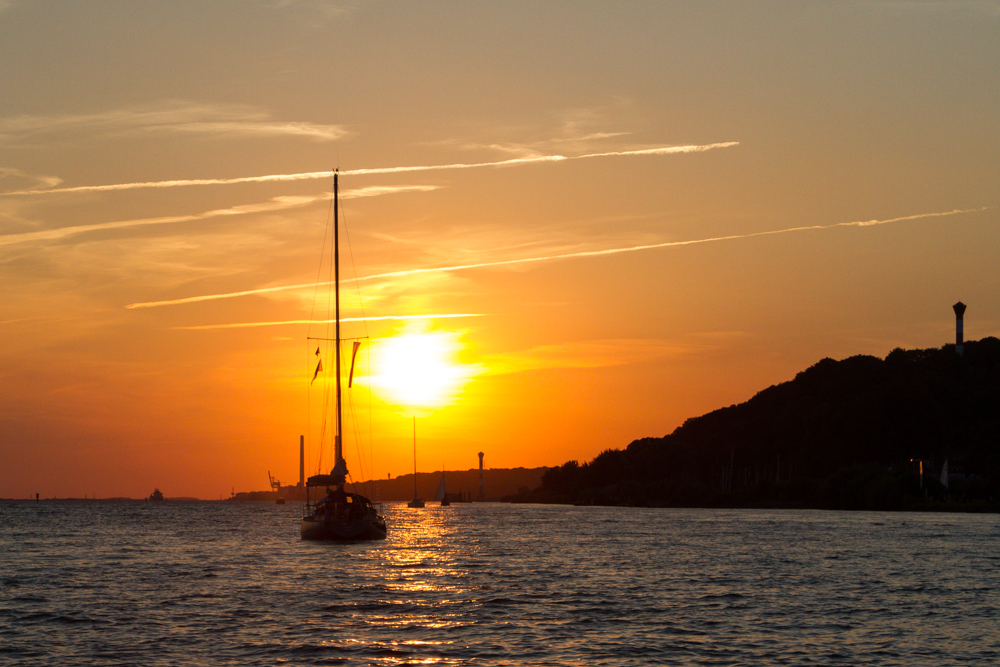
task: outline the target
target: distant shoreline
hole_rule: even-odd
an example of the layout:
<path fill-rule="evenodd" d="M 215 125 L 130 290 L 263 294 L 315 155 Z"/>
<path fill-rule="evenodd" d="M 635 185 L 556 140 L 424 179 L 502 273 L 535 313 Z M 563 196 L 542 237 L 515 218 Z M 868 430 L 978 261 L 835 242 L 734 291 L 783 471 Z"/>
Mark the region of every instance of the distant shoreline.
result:
<path fill-rule="evenodd" d="M 4 502 L 8 501 L 15 502 L 220 502 L 220 499 L 202 499 L 194 497 L 180 497 L 166 498 L 162 501 L 151 501 L 147 498 L 116 497 L 100 498 L 84 498 L 72 497 L 62 498 L 55 497 L 51 498 L 0 498 L 0 502 Z"/>
<path fill-rule="evenodd" d="M 777 503 L 701 505 L 641 505 L 553 502 L 543 502 L 535 500 L 522 500 L 515 498 L 488 498 L 477 503 L 528 504 L 586 508 L 594 508 L 669 509 L 744 510 L 798 511 L 805 510 L 827 512 L 894 513 L 1000 514 L 1000 503 L 977 502 L 963 503 L 954 503 L 931 502 L 895 509 L 852 509 L 830 508 L 804 505 Z M 98 502 L 153 503 L 162 501 L 153 501 L 143 498 L 114 497 L 112 498 L 41 498 L 37 500 L 22 498 L 0 498 L 0 502 L 28 503 L 55 502 Z M 235 500 L 231 498 L 221 499 L 202 499 L 190 497 L 168 498 L 161 502 L 210 503 L 263 503 L 274 504 L 274 499 Z M 406 501 L 400 500 L 387 500 L 383 502 L 400 504 Z"/>

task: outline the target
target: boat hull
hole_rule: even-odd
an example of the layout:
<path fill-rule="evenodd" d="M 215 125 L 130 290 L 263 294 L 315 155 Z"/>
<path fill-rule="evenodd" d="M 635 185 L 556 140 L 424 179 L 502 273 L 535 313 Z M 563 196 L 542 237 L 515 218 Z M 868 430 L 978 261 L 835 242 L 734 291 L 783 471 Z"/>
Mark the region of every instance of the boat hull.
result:
<path fill-rule="evenodd" d="M 302 540 L 343 541 L 359 541 L 382 540 L 386 539 L 387 531 L 384 519 L 379 516 L 348 520 L 333 518 L 327 521 L 323 517 L 307 516 L 302 519 L 300 528 Z"/>

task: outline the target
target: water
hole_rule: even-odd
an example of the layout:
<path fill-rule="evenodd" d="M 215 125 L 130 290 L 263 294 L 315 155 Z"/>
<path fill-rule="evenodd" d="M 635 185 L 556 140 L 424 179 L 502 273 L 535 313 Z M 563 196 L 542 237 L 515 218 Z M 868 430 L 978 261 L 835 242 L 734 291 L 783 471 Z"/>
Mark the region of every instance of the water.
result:
<path fill-rule="evenodd" d="M 300 541 L 297 506 L 259 503 L 0 502 L 0 664 L 33 665 L 502 665 L 832 665 L 976 665 L 1000 663 L 1000 518 L 993 515 L 918 514 L 597 508 L 476 504 L 411 510 L 398 503 L 385 507 L 391 534 L 386 542 L 348 545 Z"/>

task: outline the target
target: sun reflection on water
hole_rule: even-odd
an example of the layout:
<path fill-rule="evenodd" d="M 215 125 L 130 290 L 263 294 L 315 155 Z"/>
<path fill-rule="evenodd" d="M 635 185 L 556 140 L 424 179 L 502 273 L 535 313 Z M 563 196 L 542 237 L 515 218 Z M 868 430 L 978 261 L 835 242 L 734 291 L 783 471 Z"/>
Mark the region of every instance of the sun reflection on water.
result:
<path fill-rule="evenodd" d="M 447 546 L 456 540 L 466 542 L 468 537 L 458 534 L 453 509 L 433 507 L 412 511 L 401 505 L 392 507 L 391 548 L 377 551 L 377 563 L 371 564 L 382 571 L 384 595 L 378 601 L 384 612 L 367 614 L 363 621 L 373 632 L 390 634 L 447 631 L 469 626 L 469 622 L 461 610 L 475 601 L 477 587 L 467 584 L 468 573 L 461 562 L 463 558 L 460 548 Z M 444 657 L 425 658 L 415 663 L 411 657 L 384 656 L 379 660 L 384 664 L 455 664 L 455 660 Z M 398 645 L 402 647 L 448 647 L 454 643 L 450 640 L 421 638 L 403 639 Z M 466 559 L 469 553 L 467 543 L 464 552 Z"/>

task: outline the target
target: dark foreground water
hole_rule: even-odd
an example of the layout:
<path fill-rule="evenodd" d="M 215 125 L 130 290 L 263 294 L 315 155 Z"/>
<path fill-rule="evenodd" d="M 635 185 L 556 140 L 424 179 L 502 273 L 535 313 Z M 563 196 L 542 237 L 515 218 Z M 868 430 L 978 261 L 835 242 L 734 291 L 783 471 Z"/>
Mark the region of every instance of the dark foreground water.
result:
<path fill-rule="evenodd" d="M 302 542 L 298 534 L 298 505 L 247 503 L 51 502 L 0 502 L 0 665 L 317 665 L 355 664 L 696 665 L 988 665 L 1000 662 L 1000 516 L 962 515 L 596 508 L 478 504 L 410 510 L 398 503 L 385 507 L 391 534 L 386 542 L 351 545 Z"/>

